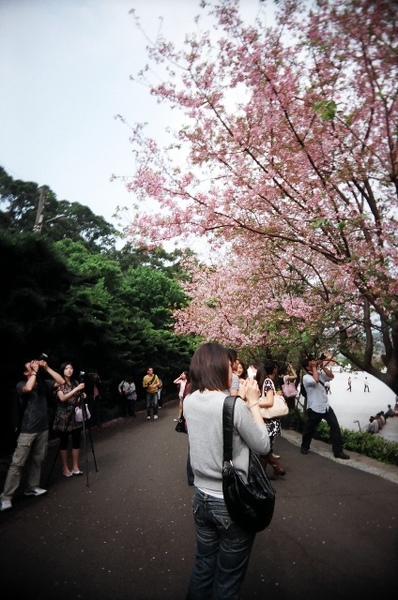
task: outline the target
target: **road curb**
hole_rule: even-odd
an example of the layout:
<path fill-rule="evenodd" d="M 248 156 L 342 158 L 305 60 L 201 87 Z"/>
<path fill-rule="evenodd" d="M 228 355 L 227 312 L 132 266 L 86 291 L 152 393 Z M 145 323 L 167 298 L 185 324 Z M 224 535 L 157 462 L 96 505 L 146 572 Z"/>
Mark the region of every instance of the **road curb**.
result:
<path fill-rule="evenodd" d="M 335 458 L 331 450 L 331 445 L 318 440 L 312 440 L 310 453 L 312 452 L 339 463 L 344 466 L 357 469 L 383 478 L 393 483 L 398 484 L 398 467 L 386 464 L 376 460 L 348 450 L 350 456 L 350 460 L 340 460 Z M 282 430 L 282 437 L 300 449 L 301 443 L 301 434 L 293 430 Z"/>

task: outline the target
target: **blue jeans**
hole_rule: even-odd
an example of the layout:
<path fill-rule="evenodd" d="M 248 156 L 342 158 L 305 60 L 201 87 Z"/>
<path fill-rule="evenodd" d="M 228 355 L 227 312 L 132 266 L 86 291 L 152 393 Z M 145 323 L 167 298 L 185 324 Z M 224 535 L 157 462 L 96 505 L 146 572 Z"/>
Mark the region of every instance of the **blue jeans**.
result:
<path fill-rule="evenodd" d="M 187 600 L 229 600 L 238 599 L 241 585 L 244 579 L 255 535 L 242 529 L 233 522 L 228 513 L 224 500 L 206 494 L 195 488 L 192 504 L 196 534 L 197 543 L 195 564 L 192 573 L 187 595 Z"/>
<path fill-rule="evenodd" d="M 151 408 L 153 408 L 153 415 L 157 415 L 158 413 L 158 393 L 156 392 L 154 393 L 146 392 L 146 403 L 147 415 L 150 416 L 151 414 Z"/>

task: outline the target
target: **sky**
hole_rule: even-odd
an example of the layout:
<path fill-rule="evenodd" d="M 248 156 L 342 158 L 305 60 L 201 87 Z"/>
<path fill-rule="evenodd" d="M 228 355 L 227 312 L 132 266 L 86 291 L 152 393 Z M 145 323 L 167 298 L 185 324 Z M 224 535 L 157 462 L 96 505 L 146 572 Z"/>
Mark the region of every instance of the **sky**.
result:
<path fill-rule="evenodd" d="M 148 88 L 129 79 L 147 64 L 146 38 L 137 28 L 131 10 L 135 8 L 147 37 L 154 39 L 160 27 L 163 34 L 178 44 L 186 33 L 194 29 L 194 16 L 200 13 L 199 0 L 0 0 L 0 80 L 2 84 L 0 99 L 0 164 L 12 178 L 49 186 L 58 199 L 87 205 L 96 214 L 115 224 L 113 217 L 117 207 L 130 207 L 135 200 L 121 179 L 111 180 L 112 175 L 127 176 L 133 174 L 134 164 L 129 138 L 130 129 L 114 116 L 120 114 L 132 125 L 138 122 L 147 122 L 150 135 L 158 139 L 169 123 L 170 114 L 166 107 L 161 107 L 150 97 Z M 242 16 L 251 23 L 259 12 L 260 0 L 241 0 Z"/>

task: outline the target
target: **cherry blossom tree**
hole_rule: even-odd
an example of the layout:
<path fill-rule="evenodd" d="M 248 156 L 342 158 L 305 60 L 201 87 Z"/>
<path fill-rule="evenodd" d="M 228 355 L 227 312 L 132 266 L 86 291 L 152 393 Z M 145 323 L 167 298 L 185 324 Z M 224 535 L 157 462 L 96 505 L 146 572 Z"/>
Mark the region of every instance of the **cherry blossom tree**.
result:
<path fill-rule="evenodd" d="M 193 301 L 185 313 L 178 313 L 177 329 L 243 345 L 276 344 L 282 336 L 306 350 L 308 343 L 321 335 L 356 366 L 378 377 L 398 394 L 398 256 L 397 231 L 398 159 L 397 148 L 398 106 L 398 36 L 396 3 L 385 0 L 281 0 L 275 4 L 275 21 L 267 25 L 263 18 L 272 2 L 263 2 L 264 9 L 253 26 L 242 21 L 237 0 L 221 0 L 203 6 L 213 17 L 214 29 L 188 34 L 182 50 L 160 37 L 148 50 L 152 63 L 167 70 L 161 83 L 151 86 L 152 95 L 182 115 L 181 125 L 173 130 L 173 140 L 166 148 L 147 138 L 142 124 L 132 128 L 131 140 L 137 167 L 128 185 L 139 203 L 151 200 L 157 204 L 148 214 L 139 207 L 131 234 L 151 243 L 174 239 L 191 245 L 194 235 L 206 240 L 215 253 L 227 248 L 220 264 L 193 267 L 187 289 Z"/>

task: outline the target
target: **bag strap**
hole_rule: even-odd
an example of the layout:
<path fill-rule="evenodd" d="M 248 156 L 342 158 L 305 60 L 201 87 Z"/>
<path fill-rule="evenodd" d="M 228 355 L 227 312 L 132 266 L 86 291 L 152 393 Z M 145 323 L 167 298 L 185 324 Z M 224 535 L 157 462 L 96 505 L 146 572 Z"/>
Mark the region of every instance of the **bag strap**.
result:
<path fill-rule="evenodd" d="M 223 410 L 223 462 L 232 462 L 232 449 L 233 433 L 234 411 L 237 396 L 228 396 L 224 399 Z"/>

